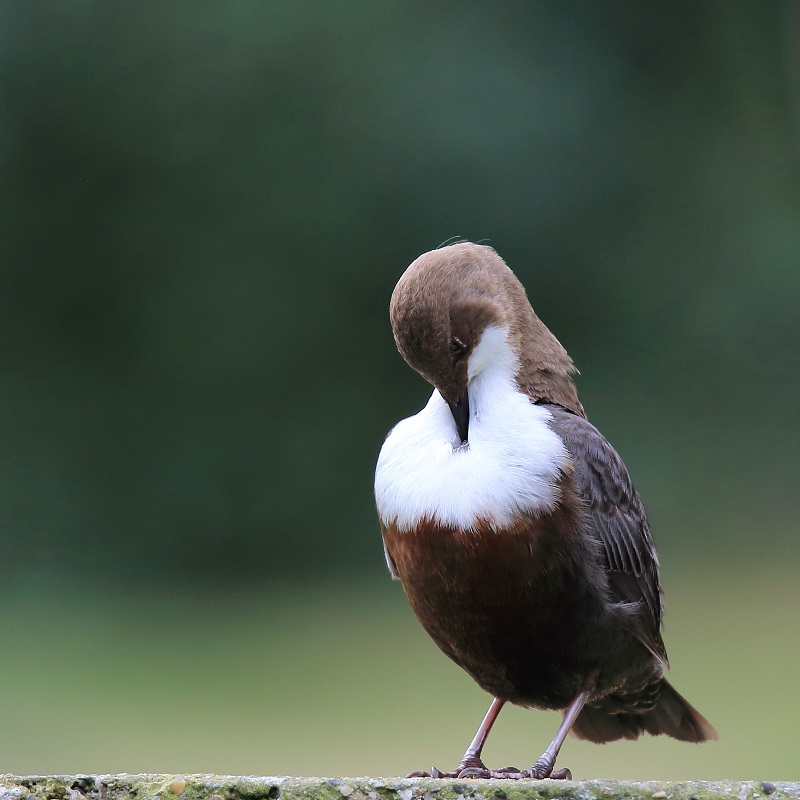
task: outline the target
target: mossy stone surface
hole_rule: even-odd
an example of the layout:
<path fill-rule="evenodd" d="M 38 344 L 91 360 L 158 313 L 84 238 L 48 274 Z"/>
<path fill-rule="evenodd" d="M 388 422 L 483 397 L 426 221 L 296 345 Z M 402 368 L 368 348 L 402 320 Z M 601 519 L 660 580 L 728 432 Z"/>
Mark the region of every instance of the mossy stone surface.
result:
<path fill-rule="evenodd" d="M 582 781 L 503 781 L 385 778 L 356 778 L 245 777 L 214 775 L 197 775 L 120 774 L 116 775 L 32 776 L 0 775 L 0 800 L 322 800 L 557 800 L 613 800 L 758 800 L 765 797 L 774 800 L 800 800 L 800 782 L 740 781 L 635 782 L 602 780 Z"/>

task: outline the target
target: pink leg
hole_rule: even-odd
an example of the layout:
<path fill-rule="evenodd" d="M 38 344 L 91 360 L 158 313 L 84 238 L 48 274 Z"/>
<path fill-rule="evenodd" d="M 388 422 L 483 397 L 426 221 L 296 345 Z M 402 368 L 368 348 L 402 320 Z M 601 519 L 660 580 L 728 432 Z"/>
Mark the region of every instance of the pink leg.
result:
<path fill-rule="evenodd" d="M 489 733 L 506 701 L 495 697 L 489 708 L 470 745 L 462 758 L 457 771 L 459 773 L 458 777 L 468 777 L 468 775 L 460 774 L 467 770 L 472 769 L 486 770 L 480 759 L 481 753 Z"/>
<path fill-rule="evenodd" d="M 480 758 L 487 737 L 505 702 L 498 698 L 494 699 L 485 717 L 463 757 L 457 769 L 451 772 L 442 772 L 434 767 L 428 772 L 416 771 L 411 773 L 406 777 L 520 779 L 524 778 L 543 779 L 571 779 L 571 772 L 566 768 L 554 771 L 555 762 L 568 733 L 594 689 L 594 679 L 588 686 L 576 695 L 568 707 L 556 734 L 544 753 L 529 770 L 519 770 L 509 767 L 498 770 L 490 770 L 485 767 Z"/>
<path fill-rule="evenodd" d="M 443 772 L 432 766 L 430 773 L 422 771 L 411 772 L 407 777 L 432 777 L 436 778 L 447 777 L 453 778 L 460 777 L 487 777 L 489 772 L 480 759 L 481 753 L 487 737 L 506 701 L 495 697 L 491 704 L 471 743 L 464 754 L 458 767 L 453 772 Z"/>
<path fill-rule="evenodd" d="M 559 752 L 571 728 L 590 695 L 593 687 L 588 687 L 577 695 L 568 708 L 554 738 L 544 753 L 527 773 L 526 777 L 537 778 L 571 778 L 570 770 L 560 770 L 554 774 L 553 769 Z"/>

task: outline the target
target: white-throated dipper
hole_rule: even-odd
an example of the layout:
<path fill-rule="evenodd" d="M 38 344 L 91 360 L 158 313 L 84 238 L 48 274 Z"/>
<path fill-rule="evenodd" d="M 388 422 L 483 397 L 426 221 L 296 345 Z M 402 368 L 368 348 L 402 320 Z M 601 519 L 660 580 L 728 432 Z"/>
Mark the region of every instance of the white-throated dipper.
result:
<path fill-rule="evenodd" d="M 415 614 L 439 648 L 495 698 L 456 771 L 411 772 L 416 776 L 522 778 L 569 778 L 569 770 L 553 768 L 567 733 L 599 743 L 651 733 L 696 743 L 717 738 L 713 727 L 662 677 L 668 661 L 661 633 L 663 606 L 656 553 L 645 512 L 620 456 L 586 418 L 571 375 L 576 370 L 565 349 L 534 313 L 521 283 L 491 247 L 459 242 L 421 255 L 406 269 L 392 294 L 390 316 L 396 344 L 404 359 L 435 388 L 421 412 L 396 424 L 383 443 L 376 470 L 375 493 L 388 566 L 393 576 L 401 581 Z M 551 744 L 529 770 L 487 770 L 480 757 L 486 737 L 505 702 L 527 707 L 560 710 L 564 718 Z"/>

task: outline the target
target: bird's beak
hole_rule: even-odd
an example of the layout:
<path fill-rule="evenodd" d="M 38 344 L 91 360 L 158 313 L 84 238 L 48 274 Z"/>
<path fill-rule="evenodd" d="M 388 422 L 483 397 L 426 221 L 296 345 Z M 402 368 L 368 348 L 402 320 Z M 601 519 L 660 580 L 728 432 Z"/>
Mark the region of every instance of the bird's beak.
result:
<path fill-rule="evenodd" d="M 455 402 L 447 402 L 453 416 L 458 434 L 462 444 L 468 444 L 469 411 L 469 399 L 467 387 Z"/>

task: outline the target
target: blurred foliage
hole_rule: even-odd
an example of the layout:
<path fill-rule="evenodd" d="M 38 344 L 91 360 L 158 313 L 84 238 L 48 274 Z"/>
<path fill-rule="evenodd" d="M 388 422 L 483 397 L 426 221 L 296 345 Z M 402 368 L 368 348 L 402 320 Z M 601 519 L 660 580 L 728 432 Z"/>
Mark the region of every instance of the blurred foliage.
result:
<path fill-rule="evenodd" d="M 374 459 L 386 430 L 421 405 L 428 390 L 394 352 L 387 316 L 391 288 L 408 261 L 452 235 L 489 240 L 520 275 L 537 309 L 585 372 L 579 384 L 590 416 L 620 448 L 655 516 L 658 539 L 693 548 L 701 531 L 708 542 L 766 531 L 786 545 L 798 464 L 800 183 L 796 118 L 797 18 L 781 3 L 682 2 L 648 10 L 632 2 L 507 4 L 394 2 L 79 2 L 6 2 L 0 8 L 2 203 L 0 521 L 3 560 L 27 571 L 92 570 L 118 581 L 155 579 L 178 560 L 188 575 L 301 574 L 381 564 L 370 488 Z"/>
<path fill-rule="evenodd" d="M 793 622 L 797 607 L 797 477 L 800 472 L 800 81 L 800 15 L 794 2 L 723 0 L 648 6 L 633 2 L 365 2 L 6 0 L 0 6 L 0 508 L 2 768 L 23 771 L 115 770 L 332 773 L 394 771 L 456 763 L 487 701 L 429 642 L 386 577 L 371 491 L 374 460 L 387 429 L 422 406 L 430 389 L 396 355 L 386 312 L 392 287 L 410 260 L 452 236 L 489 241 L 519 274 L 536 308 L 582 369 L 579 388 L 588 413 L 624 456 L 650 512 L 666 573 L 669 645 L 677 685 L 720 728 L 721 743 L 699 749 L 660 740 L 598 748 L 570 741 L 567 762 L 578 775 L 793 778 Z M 529 764 L 552 735 L 554 716 L 510 709 L 489 745 L 499 762 Z"/>

